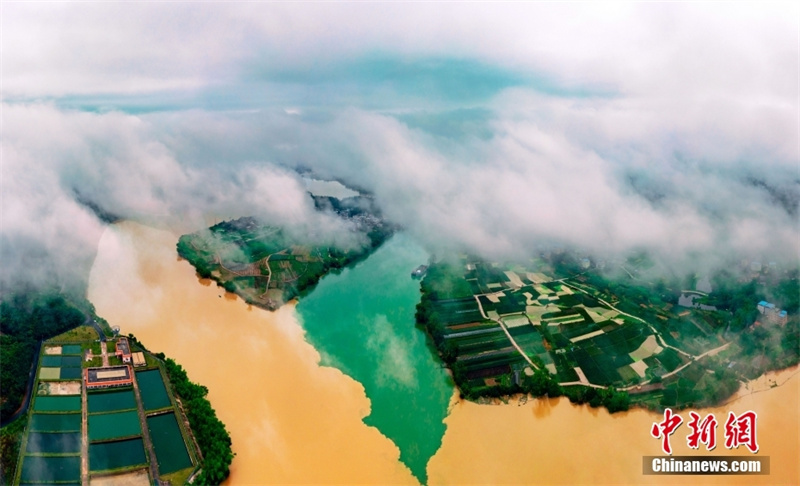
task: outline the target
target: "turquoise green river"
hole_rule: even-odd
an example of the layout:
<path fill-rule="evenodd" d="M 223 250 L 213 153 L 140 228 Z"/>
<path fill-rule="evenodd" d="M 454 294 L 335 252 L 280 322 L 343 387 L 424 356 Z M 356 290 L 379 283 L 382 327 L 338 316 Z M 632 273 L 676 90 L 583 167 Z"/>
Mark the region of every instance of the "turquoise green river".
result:
<path fill-rule="evenodd" d="M 322 365 L 335 367 L 362 384 L 371 402 L 371 414 L 364 419 L 365 424 L 375 427 L 399 447 L 401 460 L 421 482 L 426 483 L 426 464 L 440 447 L 445 428 L 443 421 L 454 389 L 452 381 L 428 347 L 425 333 L 415 327 L 415 307 L 419 300 L 419 281 L 411 279 L 411 271 L 428 260 L 428 254 L 407 235 L 397 234 L 363 262 L 336 275 L 327 275 L 308 296 L 301 299 L 297 307 L 308 341 L 322 354 Z"/>

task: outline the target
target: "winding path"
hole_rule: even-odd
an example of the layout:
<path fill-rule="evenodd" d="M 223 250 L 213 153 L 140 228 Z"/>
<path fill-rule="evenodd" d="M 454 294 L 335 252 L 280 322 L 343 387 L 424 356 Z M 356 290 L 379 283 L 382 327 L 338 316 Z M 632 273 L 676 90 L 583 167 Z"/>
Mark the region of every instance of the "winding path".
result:
<path fill-rule="evenodd" d="M 606 306 L 622 315 L 632 318 L 648 326 L 662 347 L 671 349 L 691 359 L 695 359 L 696 357 L 679 349 L 667 344 L 663 339 L 659 332 L 649 323 L 643 319 L 620 310 L 614 306 L 599 297 L 593 295 L 579 287 L 574 285 L 571 285 L 562 280 L 561 284 L 578 291 L 595 299 Z"/>
<path fill-rule="evenodd" d="M 598 297 L 591 294 L 578 286 L 566 283 L 567 278 L 558 280 L 559 283 L 596 299 L 601 303 L 620 314 L 643 323 L 650 329 L 657 340 L 662 347 L 672 349 L 688 358 L 688 362 L 672 371 L 661 376 L 662 379 L 671 377 L 695 362 L 707 356 L 713 356 L 726 349 L 730 346 L 730 342 L 696 356 L 667 344 L 663 339 L 659 332 L 649 323 L 643 319 L 625 312 L 617 308 L 608 302 Z M 520 355 L 535 369 L 539 369 L 524 352 L 512 337 L 501 319 L 494 319 L 489 317 L 484 311 L 479 299 L 479 295 L 473 295 L 476 301 L 480 312 L 483 318 L 498 323 Z M 591 383 L 586 380 L 566 382 L 559 383 L 560 386 L 570 386 L 577 385 L 588 386 L 594 388 L 603 389 L 607 387 Z M 653 380 L 647 381 L 619 389 L 621 391 L 629 391 L 648 384 Z"/>
<path fill-rule="evenodd" d="M 532 361 L 523 351 L 510 334 L 508 330 L 504 324 L 501 319 L 494 319 L 487 316 L 483 309 L 477 294 L 474 297 L 476 301 L 481 314 L 484 319 L 491 320 L 498 323 L 502 329 L 505 333 L 509 340 L 519 353 L 530 365 L 534 369 L 539 369 L 539 367 L 535 364 Z"/>

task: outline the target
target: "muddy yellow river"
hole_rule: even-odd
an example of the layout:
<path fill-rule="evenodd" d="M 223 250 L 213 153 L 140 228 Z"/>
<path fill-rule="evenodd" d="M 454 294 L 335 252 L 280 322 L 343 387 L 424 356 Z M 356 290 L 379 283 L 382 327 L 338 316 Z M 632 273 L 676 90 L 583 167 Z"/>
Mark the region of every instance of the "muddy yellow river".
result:
<path fill-rule="evenodd" d="M 399 460 L 399 449 L 376 429 L 361 421 L 370 412 L 370 403 L 361 384 L 333 368 L 320 366 L 320 355 L 307 341 L 293 305 L 272 313 L 251 307 L 208 282 L 199 282 L 190 264 L 177 258 L 175 251 L 176 234 L 125 222 L 105 231 L 90 278 L 89 295 L 99 314 L 126 333 L 133 333 L 154 352 L 162 351 L 185 366 L 191 379 L 208 387 L 210 400 L 231 433 L 235 454 L 229 484 L 417 484 L 415 477 Z M 455 401 L 445 422 L 447 427 L 441 447 L 429 462 L 427 471 L 430 484 L 800 484 L 800 376 L 795 368 L 753 382 L 740 399 L 714 410 L 721 427 L 728 412 L 757 411 L 760 454 L 771 457 L 770 476 L 642 476 L 642 455 L 661 455 L 660 442 L 648 436 L 651 424 L 660 416 L 639 410 L 613 415 L 584 406 L 574 406 L 564 399 L 527 401 L 511 400 L 508 405 L 483 405 Z M 672 441 L 676 455 L 690 454 L 685 444 L 685 432 L 678 431 Z M 713 454 L 751 456 L 745 449 L 731 452 L 719 445 Z"/>

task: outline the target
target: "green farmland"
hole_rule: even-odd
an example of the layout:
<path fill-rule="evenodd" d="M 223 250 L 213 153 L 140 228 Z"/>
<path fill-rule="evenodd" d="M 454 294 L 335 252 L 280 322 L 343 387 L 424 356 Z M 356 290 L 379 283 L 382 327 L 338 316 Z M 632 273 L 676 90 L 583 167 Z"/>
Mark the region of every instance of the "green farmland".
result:
<path fill-rule="evenodd" d="M 629 399 L 648 407 L 712 405 L 735 391 L 738 382 L 750 375 L 738 376 L 731 356 L 742 348 L 732 342 L 740 335 L 729 333 L 723 323 L 732 314 L 710 306 L 691 308 L 675 306 L 676 295 L 664 282 L 627 284 L 604 277 L 601 270 L 579 265 L 566 254 L 532 259 L 529 266 L 497 264 L 465 256 L 431 264 L 422 283 L 422 298 L 417 310 L 417 320 L 429 333 L 464 396 L 471 398 L 500 396 L 520 392 L 554 396 L 566 394 L 574 401 L 613 405 L 608 409 L 626 409 Z M 749 297 L 748 304 L 754 309 L 757 295 Z M 752 341 L 745 332 L 740 338 Z M 710 295 L 703 302 L 715 302 Z"/>

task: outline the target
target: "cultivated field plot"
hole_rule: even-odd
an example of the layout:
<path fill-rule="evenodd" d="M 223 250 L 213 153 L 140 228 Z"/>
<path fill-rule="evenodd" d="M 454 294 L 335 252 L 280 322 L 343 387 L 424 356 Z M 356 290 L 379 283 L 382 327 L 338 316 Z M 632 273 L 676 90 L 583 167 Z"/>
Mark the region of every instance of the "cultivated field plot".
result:
<path fill-rule="evenodd" d="M 603 385 L 610 385 L 616 383 L 623 383 L 623 379 L 617 371 L 620 367 L 631 364 L 633 360 L 627 353 L 618 352 L 605 334 L 576 344 L 576 349 L 571 353 L 588 380 L 592 383 Z"/>
<path fill-rule="evenodd" d="M 434 311 L 440 318 L 444 322 L 449 326 L 471 323 L 483 320 L 478 307 L 477 303 L 473 297 L 462 299 L 452 299 L 435 302 Z"/>
<path fill-rule="evenodd" d="M 98 413 L 136 409 L 137 407 L 133 389 L 131 388 L 117 390 L 94 392 L 88 394 L 88 414 Z"/>
<path fill-rule="evenodd" d="M 499 295 L 495 298 L 491 299 L 489 297 L 481 295 L 479 298 L 481 306 L 488 315 L 492 310 L 500 316 L 524 312 L 528 298 L 520 291 L 515 292 L 505 291 L 503 295 Z M 493 302 L 493 300 L 498 300 L 498 302 Z"/>
<path fill-rule="evenodd" d="M 187 450 L 176 418 L 174 413 L 168 413 L 166 414 L 152 416 L 147 418 L 147 424 L 157 459 L 159 474 L 167 474 L 193 466 Z"/>
<path fill-rule="evenodd" d="M 147 464 L 142 437 L 124 440 L 98 443 L 93 443 L 89 445 L 89 467 L 91 471 L 102 471 Z"/>
<path fill-rule="evenodd" d="M 49 432 L 80 432 L 81 428 L 81 416 L 79 413 L 61 414 L 50 414 L 34 413 L 31 418 L 30 431 Z"/>
<path fill-rule="evenodd" d="M 504 332 L 499 327 L 496 329 L 491 329 L 484 333 L 476 335 L 461 337 L 453 340 L 460 356 L 466 359 L 471 356 L 485 354 L 483 353 L 499 351 L 513 346 Z"/>
<path fill-rule="evenodd" d="M 140 393 L 145 410 L 155 410 L 171 406 L 171 402 L 167 393 L 160 371 L 156 369 L 136 373 L 136 377 L 139 387 Z"/>
<path fill-rule="evenodd" d="M 26 452 L 34 454 L 38 453 L 51 454 L 80 453 L 80 446 L 81 436 L 80 432 L 54 433 L 49 433 L 31 432 L 28 436 Z"/>
<path fill-rule="evenodd" d="M 538 360 L 563 383 L 579 381 L 584 374 L 590 383 L 600 385 L 629 386 L 673 370 L 685 362 L 680 355 L 659 346 L 651 326 L 620 313 L 598 299 L 596 294 L 589 295 L 564 282 L 550 280 L 545 274 L 532 274 L 522 268 L 510 269 L 466 258 L 461 265 L 450 263 L 431 267 L 426 278 L 436 296 L 451 296 L 451 289 L 469 287 L 473 294 L 431 301 L 431 309 L 437 322 L 441 327 L 447 352 L 455 353 L 460 369 L 474 387 L 490 386 L 519 377 L 517 372 L 527 364 L 508 339 L 490 320 L 501 319 L 515 344 L 530 358 Z M 692 326 L 687 333 L 698 351 L 720 345 L 715 339 L 702 332 L 703 323 L 685 320 L 675 323 L 685 327 Z M 659 331 L 662 339 L 670 337 Z M 673 326 L 671 322 L 655 324 Z"/>
<path fill-rule="evenodd" d="M 482 379 L 491 377 L 495 377 L 510 373 L 513 365 L 520 365 L 524 363 L 523 359 L 513 347 L 509 347 L 498 351 L 483 354 L 476 356 L 458 357 L 458 362 L 463 364 L 468 379 Z"/>
<path fill-rule="evenodd" d="M 674 349 L 666 348 L 661 351 L 658 355 L 642 360 L 649 364 L 652 363 L 663 368 L 667 372 L 671 372 L 688 361 L 685 358 L 678 354 Z"/>
<path fill-rule="evenodd" d="M 39 412 L 51 411 L 52 412 L 58 412 L 81 411 L 81 396 L 36 396 L 34 404 L 34 411 Z"/>
<path fill-rule="evenodd" d="M 137 411 L 124 412 L 88 415 L 88 426 L 89 440 L 93 442 L 96 441 L 141 435 L 141 427 Z"/>
<path fill-rule="evenodd" d="M 80 456 L 61 456 L 57 457 L 49 456 L 25 456 L 22 463 L 21 478 L 21 483 L 66 482 L 80 484 L 81 477 L 80 464 L 81 460 Z"/>
<path fill-rule="evenodd" d="M 577 366 L 577 363 L 570 359 L 563 353 L 552 353 L 551 355 L 556 367 L 556 374 L 560 382 L 572 382 L 579 381 L 580 378 L 574 368 Z"/>
<path fill-rule="evenodd" d="M 556 374 L 556 368 L 555 363 L 550 353 L 545 345 L 545 341 L 539 330 L 531 325 L 510 328 L 509 332 L 517 343 L 527 355 L 539 357 L 551 373 Z"/>

